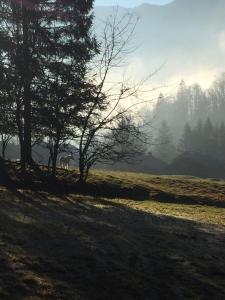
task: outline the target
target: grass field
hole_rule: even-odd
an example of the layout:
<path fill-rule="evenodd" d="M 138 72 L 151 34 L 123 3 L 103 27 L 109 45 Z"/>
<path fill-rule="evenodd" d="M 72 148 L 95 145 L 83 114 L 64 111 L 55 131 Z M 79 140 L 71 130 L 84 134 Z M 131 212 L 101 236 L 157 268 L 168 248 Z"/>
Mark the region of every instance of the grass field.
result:
<path fill-rule="evenodd" d="M 151 300 L 156 299 L 225 299 L 225 182 L 213 179 L 205 180 L 191 177 L 155 176 L 140 174 L 105 172 L 97 171 L 92 173 L 86 188 L 49 191 L 39 188 L 32 189 L 19 186 L 15 188 L 0 186 L 0 299 L 14 300 L 21 299 L 82 299 L 129 299 Z M 67 173 L 61 170 L 58 180 L 71 185 L 76 176 L 76 171 Z"/>

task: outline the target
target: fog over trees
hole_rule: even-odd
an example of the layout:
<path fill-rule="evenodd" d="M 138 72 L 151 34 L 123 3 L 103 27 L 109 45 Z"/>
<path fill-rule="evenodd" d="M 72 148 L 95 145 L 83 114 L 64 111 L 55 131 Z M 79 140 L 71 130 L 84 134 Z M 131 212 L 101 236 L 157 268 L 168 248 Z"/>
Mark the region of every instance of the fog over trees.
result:
<path fill-rule="evenodd" d="M 134 9 L 94 7 L 94 1 L 79 2 L 41 1 L 2 1 L 0 20 L 0 84 L 1 118 L 0 122 L 1 154 L 3 158 L 20 159 L 22 173 L 26 173 L 27 168 L 38 163 L 47 164 L 49 173 L 55 177 L 60 155 L 71 155 L 80 172 L 80 181 L 86 181 L 90 167 L 117 169 L 164 174 L 187 173 L 191 175 L 200 175 L 191 167 L 198 161 L 201 176 L 223 177 L 225 173 L 224 125 L 225 107 L 225 73 L 220 72 L 222 69 L 221 62 L 224 55 L 224 43 L 223 29 L 225 25 L 223 16 L 225 5 L 224 0 L 216 0 L 213 5 L 211 1 L 193 1 L 177 0 L 164 6 L 142 5 Z M 199 83 L 189 84 L 189 72 L 195 79 L 195 67 L 203 72 L 213 64 L 217 73 L 217 78 L 206 89 L 204 73 Z M 178 85 L 172 85 L 172 91 L 162 89 L 154 82 L 160 82 L 163 88 L 166 78 L 168 84 L 172 77 L 181 75 L 185 75 Z M 205 30 L 207 24 L 211 24 L 210 30 Z M 135 70 L 136 74 L 137 81 L 132 79 Z M 161 65 L 168 57 L 168 63 Z"/>
<path fill-rule="evenodd" d="M 167 147 L 162 144 L 168 144 L 168 152 L 170 153 L 176 151 L 176 153 L 188 151 L 201 153 L 206 155 L 210 155 L 219 159 L 224 160 L 225 149 L 221 148 L 224 143 L 224 138 L 225 134 L 223 134 L 224 127 L 225 105 L 225 74 L 221 74 L 215 81 L 209 89 L 203 90 L 199 84 L 195 84 L 190 86 L 186 85 L 182 80 L 175 96 L 168 96 L 166 97 L 161 93 L 154 108 L 146 118 L 153 119 L 153 123 L 156 128 L 156 135 L 162 131 L 164 135 L 163 141 L 170 140 L 166 143 L 160 143 L 162 146 L 157 145 L 152 147 L 156 149 L 159 147 Z M 171 147 L 172 142 L 176 147 L 172 152 Z M 165 130 L 161 130 L 163 126 Z M 220 149 L 216 149 L 218 145 Z"/>

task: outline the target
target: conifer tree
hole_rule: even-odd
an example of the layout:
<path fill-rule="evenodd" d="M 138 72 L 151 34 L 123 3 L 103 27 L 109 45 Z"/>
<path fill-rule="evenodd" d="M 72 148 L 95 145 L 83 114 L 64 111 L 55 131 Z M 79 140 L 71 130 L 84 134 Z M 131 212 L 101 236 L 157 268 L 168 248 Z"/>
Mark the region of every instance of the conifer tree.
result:
<path fill-rule="evenodd" d="M 175 156 L 175 147 L 174 147 L 172 135 L 169 127 L 165 121 L 163 121 L 158 131 L 157 136 L 155 142 L 154 152 L 153 152 L 156 157 L 166 162 L 170 162 Z"/>
<path fill-rule="evenodd" d="M 193 144 L 192 131 L 190 126 L 187 122 L 184 128 L 184 131 L 180 141 L 178 147 L 179 152 L 189 152 L 193 150 Z"/>
<path fill-rule="evenodd" d="M 71 115 L 71 108 L 78 110 L 82 108 L 80 93 L 84 79 L 86 64 L 97 49 L 95 40 L 90 35 L 92 20 L 91 10 L 93 6 L 93 0 L 70 0 L 65 1 L 59 0 L 25 0 L 11 1 L 3 0 L 0 4 L 0 63 L 2 71 L 5 75 L 4 79 L 8 84 L 9 97 L 14 101 L 16 107 L 15 114 L 21 149 L 21 157 L 22 169 L 25 170 L 26 165 L 32 163 L 32 136 L 35 136 L 35 131 L 52 126 L 57 137 L 54 146 L 54 160 L 56 165 L 57 152 L 61 133 L 71 120 L 71 116 L 66 113 L 68 110 Z M 51 116 L 55 116 L 52 122 L 47 122 Z"/>

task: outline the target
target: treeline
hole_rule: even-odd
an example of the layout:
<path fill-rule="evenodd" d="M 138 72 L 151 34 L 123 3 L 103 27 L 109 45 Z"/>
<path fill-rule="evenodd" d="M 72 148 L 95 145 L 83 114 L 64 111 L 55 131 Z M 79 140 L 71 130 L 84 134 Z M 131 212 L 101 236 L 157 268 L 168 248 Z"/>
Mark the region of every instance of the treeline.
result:
<path fill-rule="evenodd" d="M 222 122 L 220 126 L 213 125 L 209 118 L 204 121 L 206 122 L 199 121 L 196 126 L 191 126 L 187 123 L 184 127 L 181 137 L 178 139 L 177 143 L 174 143 L 172 132 L 166 121 L 162 121 L 155 135 L 151 140 L 150 145 L 151 146 L 150 151 L 139 157 L 137 161 L 134 160 L 132 165 L 130 164 L 119 163 L 113 165 L 113 169 L 118 170 L 166 175 L 188 175 L 207 178 L 207 177 L 216 178 L 225 178 L 225 126 Z"/>
<path fill-rule="evenodd" d="M 49 170 L 55 176 L 58 156 L 60 152 L 67 151 L 69 144 L 73 144 L 77 150 L 79 159 L 80 181 L 86 181 L 89 169 L 97 162 L 107 162 L 129 160 L 141 151 L 140 143 L 136 146 L 135 139 L 140 140 L 141 134 L 139 126 L 135 123 L 131 107 L 124 107 L 122 101 L 137 95 L 138 91 L 123 81 L 113 83 L 113 89 L 108 80 L 112 71 L 123 64 L 123 59 L 129 52 L 129 42 L 136 23 L 129 14 L 118 20 L 118 15 L 112 16 L 104 23 L 102 37 L 97 40 L 93 33 L 92 27 L 93 15 L 93 0 L 62 1 L 58 0 L 30 0 L 12 1 L 2 0 L 0 4 L 0 130 L 2 149 L 2 157 L 6 156 L 7 145 L 17 136 L 20 146 L 21 166 L 22 174 L 26 174 L 27 167 L 35 164 L 33 157 L 33 146 L 40 145 L 47 148 L 49 152 L 48 162 Z"/>
<path fill-rule="evenodd" d="M 209 89 L 204 91 L 198 84 L 187 86 L 184 81 L 180 83 L 177 94 L 172 97 L 166 97 L 162 94 L 160 94 L 154 110 L 148 114 L 147 119 L 153 119 L 154 129 L 154 142 L 151 148 L 155 156 L 167 162 L 170 162 L 184 152 L 191 152 L 192 154 L 209 156 L 220 161 L 225 162 L 225 124 L 225 74 L 221 74 L 215 81 Z"/>
<path fill-rule="evenodd" d="M 197 125 L 199 121 L 205 122 L 209 118 L 214 125 L 219 125 L 224 122 L 225 110 L 225 73 L 218 77 L 209 89 L 203 90 L 199 84 L 196 84 L 189 86 L 182 80 L 180 84 L 177 92 L 175 96 L 168 96 L 166 97 L 162 94 L 160 94 L 154 110 L 152 114 L 155 118 L 157 124 L 164 120 L 168 123 L 176 141 L 179 138 L 186 123 L 188 123 L 193 126 Z"/>

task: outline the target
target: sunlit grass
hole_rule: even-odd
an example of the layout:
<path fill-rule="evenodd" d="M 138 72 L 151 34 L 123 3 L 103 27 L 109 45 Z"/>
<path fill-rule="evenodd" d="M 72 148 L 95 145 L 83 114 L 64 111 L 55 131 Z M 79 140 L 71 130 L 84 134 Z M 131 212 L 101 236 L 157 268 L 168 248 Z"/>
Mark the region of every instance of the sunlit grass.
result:
<path fill-rule="evenodd" d="M 225 181 L 212 179 L 204 179 L 188 176 L 159 176 L 121 172 L 116 172 L 94 171 L 91 175 L 90 182 L 97 182 L 99 181 L 115 183 L 125 187 L 131 187 L 140 186 L 149 190 L 150 198 L 143 201 L 124 200 L 119 199 L 113 200 L 122 203 L 134 209 L 146 212 L 163 215 L 168 215 L 191 220 L 207 223 L 225 225 L 225 208 L 217 207 L 217 203 L 224 203 L 224 207 L 225 207 Z M 170 203 L 170 199 L 164 199 L 163 203 L 154 199 L 154 191 L 160 191 L 172 194 L 176 198 L 177 196 L 177 203 Z M 179 196 L 183 196 L 190 197 L 191 203 L 190 204 L 179 202 Z M 209 206 L 205 203 L 207 199 L 212 201 Z M 202 204 L 197 203 L 193 206 L 194 199 Z M 213 206 L 213 201 L 215 201 L 215 206 Z M 153 194 L 151 198 L 151 193 Z"/>
<path fill-rule="evenodd" d="M 203 179 L 184 176 L 158 176 L 120 172 L 108 172 L 97 170 L 92 171 L 88 180 L 87 190 L 76 191 L 77 170 L 66 171 L 58 169 L 58 179 L 75 187 L 67 193 L 45 189 L 34 190 L 30 187 L 13 189 L 0 187 L 0 299 L 10 300 L 15 299 L 74 299 L 74 294 L 79 299 L 122 299 L 143 299 L 157 295 L 163 299 L 168 295 L 168 299 L 208 299 L 207 294 L 212 299 L 224 299 L 225 295 L 224 247 L 225 239 L 225 182 L 212 179 Z"/>

